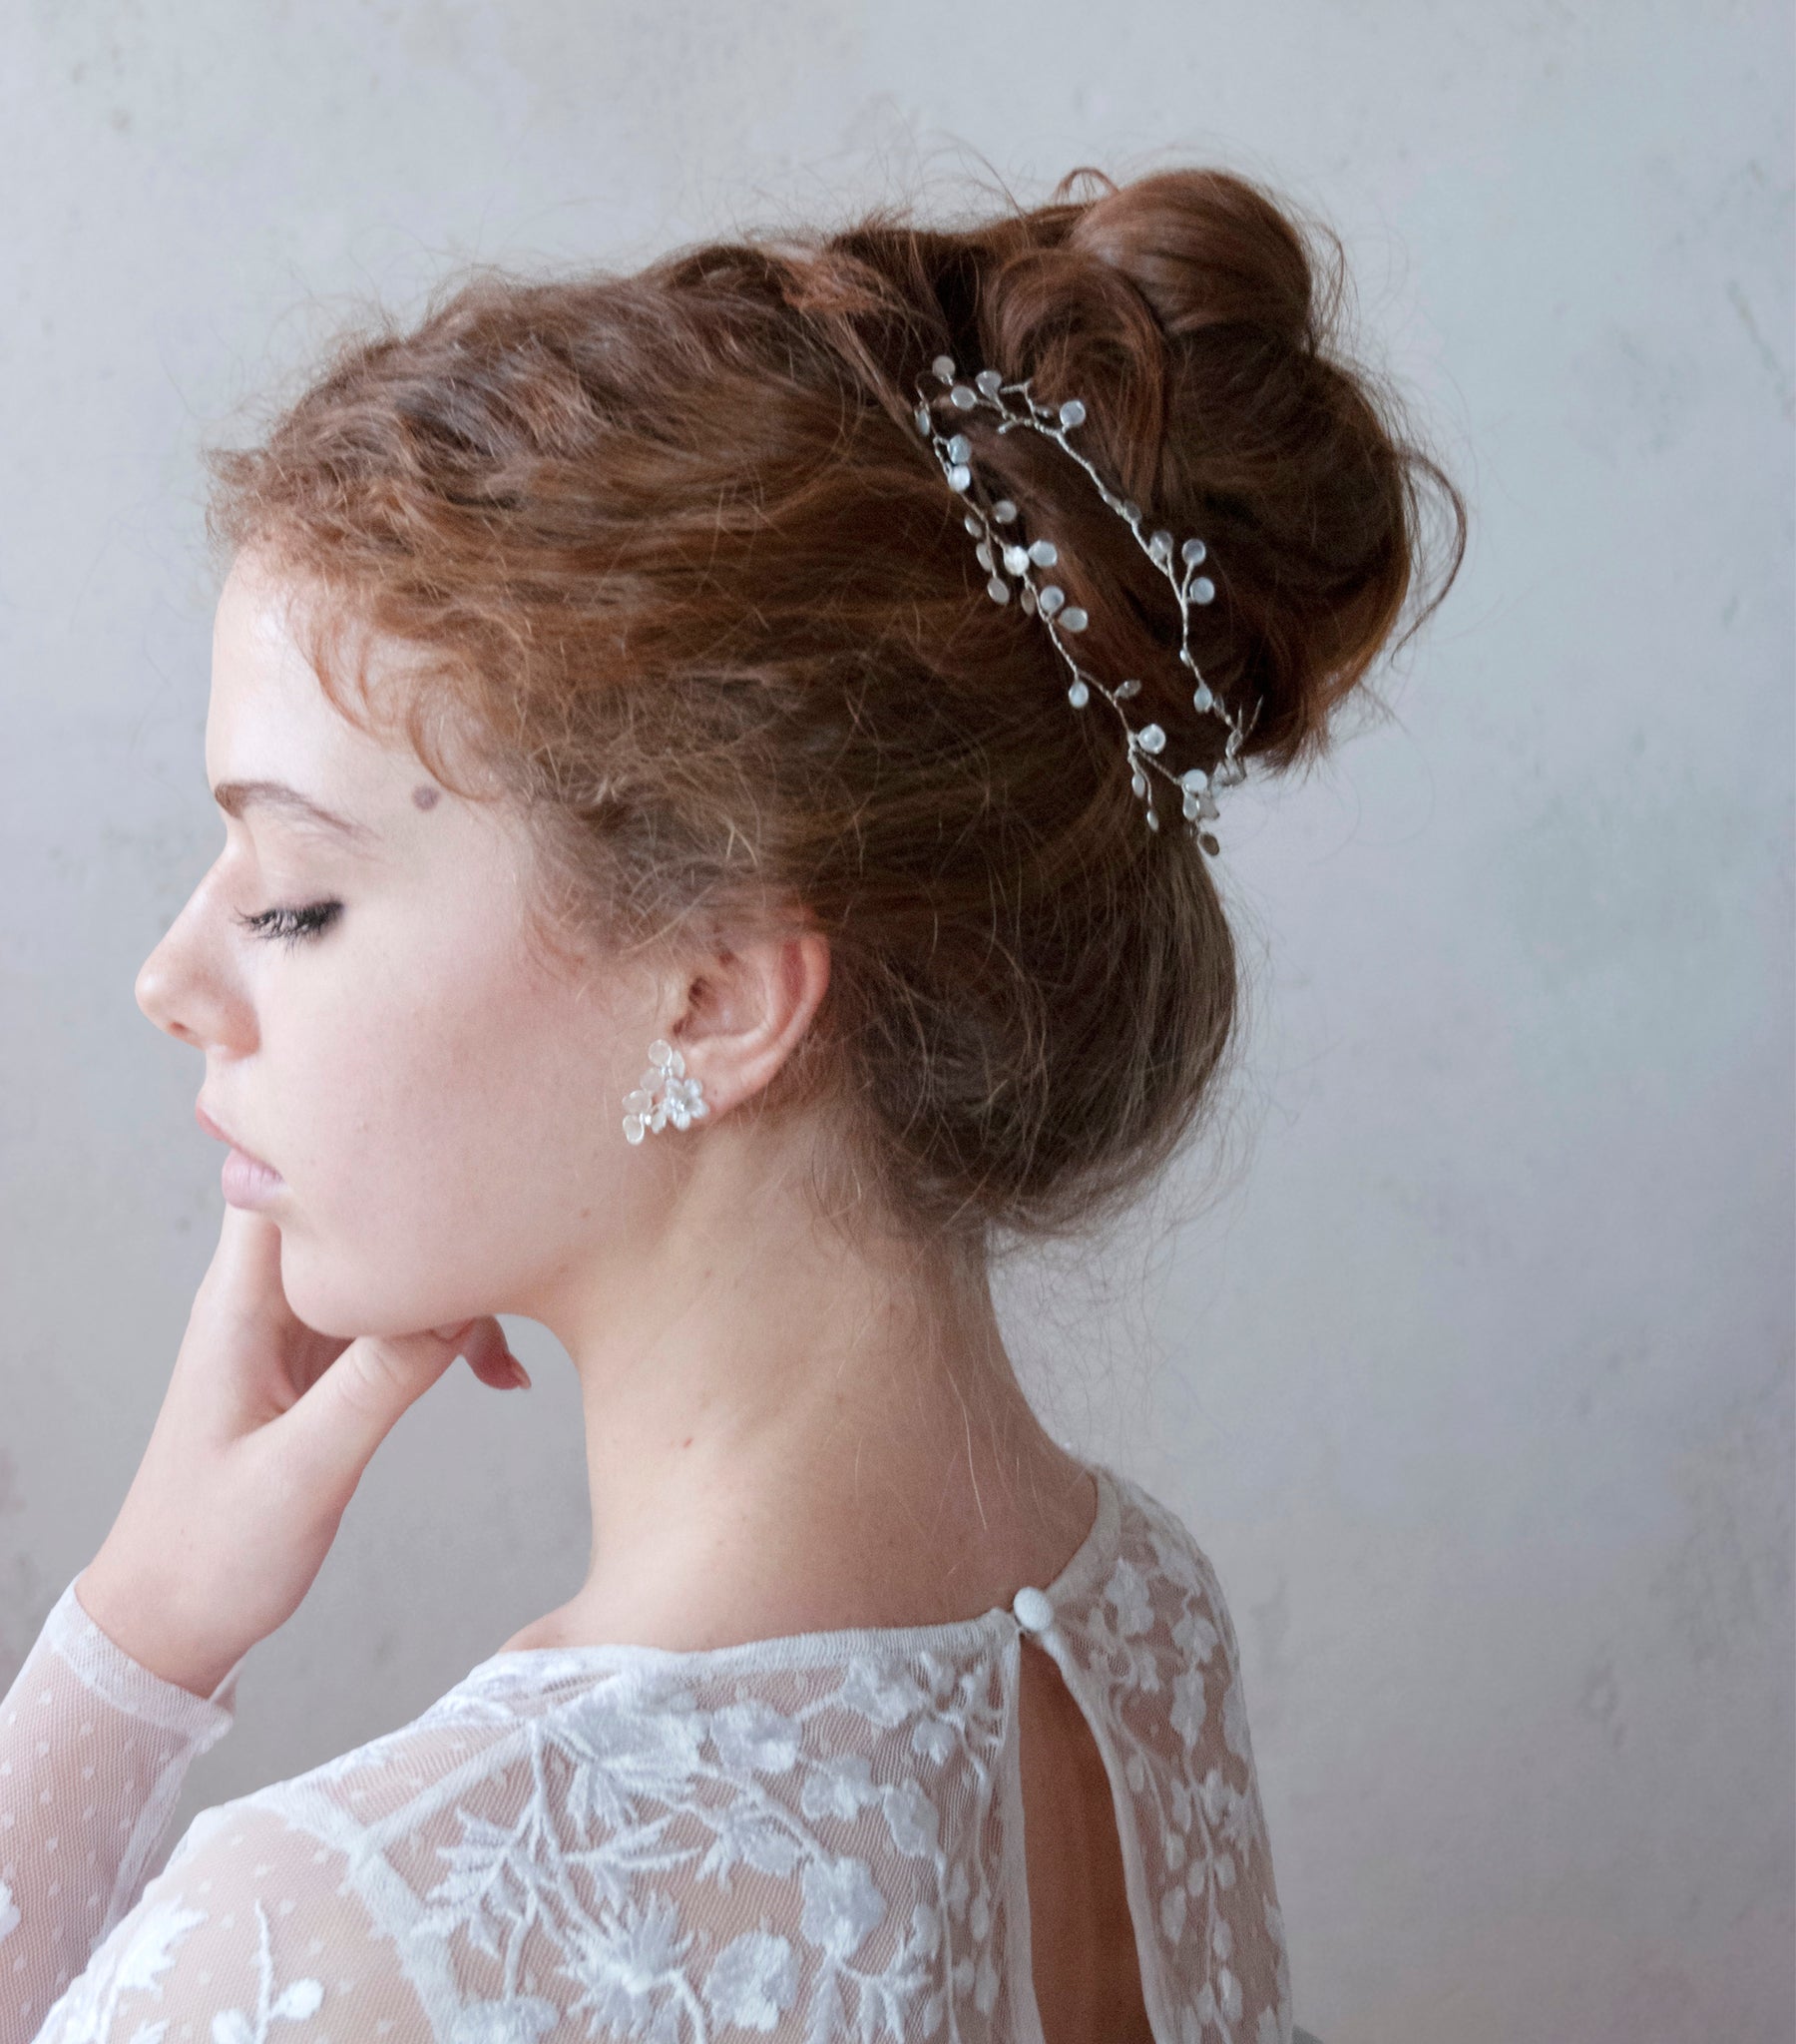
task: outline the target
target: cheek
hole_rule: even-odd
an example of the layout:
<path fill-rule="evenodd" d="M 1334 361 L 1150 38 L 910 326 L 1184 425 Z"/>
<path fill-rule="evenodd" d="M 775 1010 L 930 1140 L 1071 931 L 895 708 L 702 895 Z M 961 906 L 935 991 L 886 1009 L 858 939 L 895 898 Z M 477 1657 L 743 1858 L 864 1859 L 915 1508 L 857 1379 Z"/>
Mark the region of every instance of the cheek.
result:
<path fill-rule="evenodd" d="M 385 1212 L 404 1205 L 453 1203 L 503 1160 L 514 1145 L 526 1153 L 556 1133 L 557 1075 L 543 1049 L 492 1011 L 448 996 L 427 1003 L 401 994 L 383 999 L 376 989 L 355 1003 L 319 1016 L 289 1074 L 294 1104 L 305 1103 L 302 1125 L 292 1129 L 295 1161 L 322 1197 L 353 1210 L 372 1202 Z"/>
<path fill-rule="evenodd" d="M 591 1009 L 562 1014 L 551 999 L 464 987 L 431 1003 L 371 986 L 361 1001 L 317 1014 L 299 1067 L 287 1074 L 300 1124 L 290 1127 L 289 1227 L 283 1231 L 283 1284 L 298 1316 L 327 1333 L 402 1331 L 480 1312 L 512 1309 L 552 1272 L 591 1255 L 626 1222 L 636 1154 L 623 1137 L 621 1100 L 637 1067 L 611 1086 L 609 1067 L 621 1053 L 601 1039 Z"/>

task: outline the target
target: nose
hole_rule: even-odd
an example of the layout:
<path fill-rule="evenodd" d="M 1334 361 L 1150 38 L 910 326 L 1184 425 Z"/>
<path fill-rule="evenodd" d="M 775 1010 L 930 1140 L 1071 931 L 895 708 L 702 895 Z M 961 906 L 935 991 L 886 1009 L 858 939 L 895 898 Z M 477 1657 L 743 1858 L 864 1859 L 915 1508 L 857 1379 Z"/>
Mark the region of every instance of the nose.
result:
<path fill-rule="evenodd" d="M 202 883 L 139 969 L 134 988 L 137 1004 L 148 1019 L 175 1039 L 203 1049 L 210 1045 L 232 1046 L 248 1026 L 245 1009 L 211 953 L 204 910 L 207 887 Z"/>
<path fill-rule="evenodd" d="M 179 1018 L 174 972 L 169 955 L 169 937 L 165 937 L 152 951 L 139 970 L 134 989 L 137 1004 L 146 1017 L 167 1033 L 187 1042 L 197 1042 L 193 1029 Z"/>

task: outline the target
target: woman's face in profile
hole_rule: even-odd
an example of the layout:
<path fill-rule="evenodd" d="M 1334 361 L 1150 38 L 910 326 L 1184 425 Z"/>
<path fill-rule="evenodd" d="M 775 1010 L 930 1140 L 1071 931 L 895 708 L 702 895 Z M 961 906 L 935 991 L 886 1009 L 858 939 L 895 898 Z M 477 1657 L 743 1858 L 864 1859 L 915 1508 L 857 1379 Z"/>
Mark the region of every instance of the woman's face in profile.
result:
<path fill-rule="evenodd" d="M 644 1062 L 651 1011 L 615 1013 L 615 976 L 553 977 L 524 944 L 528 845 L 516 818 L 442 789 L 412 753 L 362 734 L 332 707 L 288 627 L 288 587 L 247 553 L 232 568 L 217 610 L 205 761 L 210 783 L 224 805 L 226 844 L 138 974 L 137 1001 L 154 1023 L 204 1053 L 203 1106 L 235 1144 L 280 1174 L 261 1211 L 281 1230 L 282 1285 L 296 1314 L 323 1333 L 406 1332 L 501 1309 L 541 1314 L 588 1257 L 596 1231 L 615 1247 L 625 1238 L 637 1155 L 621 1137 L 619 1104 Z"/>

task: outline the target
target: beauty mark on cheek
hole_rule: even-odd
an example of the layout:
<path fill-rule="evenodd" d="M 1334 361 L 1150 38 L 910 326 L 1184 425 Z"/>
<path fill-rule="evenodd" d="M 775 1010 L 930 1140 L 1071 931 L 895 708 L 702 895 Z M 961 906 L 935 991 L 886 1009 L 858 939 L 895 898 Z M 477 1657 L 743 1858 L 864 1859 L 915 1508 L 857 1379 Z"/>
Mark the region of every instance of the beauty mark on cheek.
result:
<path fill-rule="evenodd" d="M 421 810 L 428 810 L 435 806 L 440 797 L 441 790 L 434 785 L 422 784 L 415 787 L 412 792 L 412 801 Z"/>

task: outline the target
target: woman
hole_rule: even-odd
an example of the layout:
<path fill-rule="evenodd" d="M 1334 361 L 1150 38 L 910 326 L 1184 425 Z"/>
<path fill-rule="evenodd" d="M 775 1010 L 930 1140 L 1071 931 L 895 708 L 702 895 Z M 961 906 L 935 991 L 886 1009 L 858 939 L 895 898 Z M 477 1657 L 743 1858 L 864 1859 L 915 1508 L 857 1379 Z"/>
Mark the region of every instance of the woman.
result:
<path fill-rule="evenodd" d="M 1231 1035 L 1236 983 L 1210 825 L 1246 759 L 1296 766 L 1384 647 L 1415 578 L 1418 476 L 1443 479 L 1327 347 L 1329 306 L 1302 235 L 1265 193 L 1227 175 L 1188 170 L 940 232 L 879 215 L 837 235 L 697 249 L 628 277 L 471 281 L 416 326 L 351 342 L 255 448 L 219 458 L 216 529 L 232 560 L 218 611 L 206 763 L 227 843 L 140 974 L 145 1013 L 206 1056 L 201 1120 L 229 1143 L 224 1226 L 141 1470 L 100 1553 L 63 1594 L 0 1713 L 0 1966 L 9 2036 L 57 2040 L 708 2038 L 1288 2039 L 1287 1963 L 1228 1614 L 1189 1532 L 1138 1487 L 1058 1447 L 1020 1393 L 990 1301 L 994 1255 L 1116 1214 L 1193 1132 Z M 188 1763 L 229 1728 L 240 1661 L 301 1602 L 373 1449 L 460 1353 L 488 1384 L 522 1383 L 497 1313 L 541 1319 L 574 1359 L 584 1398 L 595 1537 L 584 1587 L 503 1645 L 416 1722 L 296 1779 L 204 1812 L 144 1883 Z"/>

